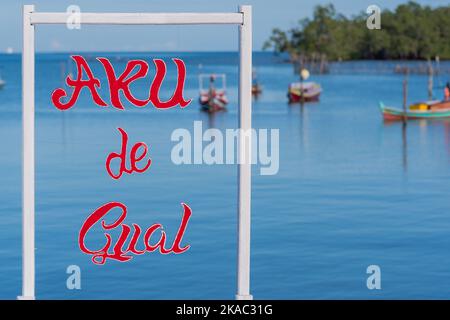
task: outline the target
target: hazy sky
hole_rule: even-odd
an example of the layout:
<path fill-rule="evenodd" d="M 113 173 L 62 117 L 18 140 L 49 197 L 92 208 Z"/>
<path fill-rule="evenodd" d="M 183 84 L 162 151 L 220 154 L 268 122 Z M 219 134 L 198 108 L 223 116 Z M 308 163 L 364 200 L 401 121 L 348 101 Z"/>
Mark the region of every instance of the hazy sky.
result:
<path fill-rule="evenodd" d="M 338 11 L 347 15 L 353 15 L 365 10 L 370 4 L 375 4 L 383 8 L 395 8 L 398 4 L 407 2 L 403 0 L 314 0 L 128 0 L 116 1 L 98 0 L 0 0 L 0 52 L 4 52 L 9 46 L 16 51 L 21 51 L 21 13 L 23 4 L 34 4 L 37 11 L 65 11 L 70 4 L 78 5 L 84 12 L 236 12 L 238 4 L 249 4 L 253 6 L 254 50 L 260 50 L 264 41 L 268 38 L 273 27 L 278 27 L 286 29 L 295 25 L 300 18 L 311 16 L 315 5 L 333 2 Z M 36 47 L 38 51 L 69 51 L 73 50 L 86 51 L 92 50 L 101 51 L 219 51 L 235 50 L 237 46 L 237 27 L 229 26 L 82 26 L 81 30 L 69 30 L 64 26 L 37 26 Z M 449 0 L 424 0 L 416 2 L 433 6 L 448 5 Z"/>

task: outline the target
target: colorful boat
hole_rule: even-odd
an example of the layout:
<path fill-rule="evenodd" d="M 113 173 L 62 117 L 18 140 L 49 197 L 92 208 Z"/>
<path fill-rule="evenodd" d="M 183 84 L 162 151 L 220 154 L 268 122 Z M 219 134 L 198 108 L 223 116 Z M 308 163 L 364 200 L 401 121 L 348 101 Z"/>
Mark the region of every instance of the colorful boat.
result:
<path fill-rule="evenodd" d="M 401 109 L 389 107 L 385 106 L 381 101 L 380 103 L 380 108 L 382 112 L 385 121 L 395 121 L 407 119 L 425 119 L 450 118 L 450 101 L 429 101 L 416 104 L 410 106 L 408 110 L 405 112 Z"/>
<path fill-rule="evenodd" d="M 200 96 L 199 99 L 200 104 L 203 111 L 210 112 L 225 111 L 228 100 L 226 94 L 226 79 L 225 74 L 200 74 L 199 77 Z M 209 88 L 205 89 L 203 82 L 207 77 L 209 80 Z M 221 88 L 216 88 L 217 79 L 221 79 L 222 83 Z"/>
<path fill-rule="evenodd" d="M 261 94 L 262 92 L 262 86 L 257 83 L 253 83 L 252 86 L 252 95 L 257 96 Z"/>
<path fill-rule="evenodd" d="M 257 76 L 257 73 L 255 68 L 253 68 L 252 75 L 252 95 L 256 97 L 260 95 L 262 92 L 262 87 L 259 83 Z"/>
<path fill-rule="evenodd" d="M 321 86 L 319 84 L 312 82 L 294 82 L 289 85 L 288 92 L 289 103 L 318 101 L 322 90 Z"/>

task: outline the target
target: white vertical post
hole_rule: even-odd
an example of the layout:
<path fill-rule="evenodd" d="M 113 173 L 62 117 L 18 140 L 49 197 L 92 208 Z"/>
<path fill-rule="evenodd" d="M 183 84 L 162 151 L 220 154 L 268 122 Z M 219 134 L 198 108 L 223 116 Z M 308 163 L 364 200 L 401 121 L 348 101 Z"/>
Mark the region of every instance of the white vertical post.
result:
<path fill-rule="evenodd" d="M 238 177 L 239 181 L 238 194 L 238 246 L 237 269 L 237 290 L 236 299 L 241 300 L 251 300 L 250 287 L 250 242 L 251 208 L 251 144 L 251 130 L 252 126 L 251 122 L 252 98 L 251 94 L 252 76 L 252 15 L 251 6 L 246 5 L 239 7 L 239 12 L 243 13 L 243 23 L 239 27 L 239 50 L 240 54 L 239 77 L 239 125 L 240 129 L 239 144 L 239 158 Z"/>
<path fill-rule="evenodd" d="M 35 298 L 35 177 L 34 137 L 35 127 L 34 84 L 34 72 L 35 68 L 34 61 L 35 50 L 34 45 L 34 27 L 31 23 L 31 14 L 34 10 L 34 5 L 24 5 L 23 10 L 23 40 L 22 63 L 22 98 L 23 136 L 23 160 L 22 165 L 23 169 L 22 212 L 22 229 L 23 249 L 22 260 L 23 258 L 22 275 L 23 284 L 22 291 L 22 296 L 17 297 L 21 299 L 31 300 Z"/>

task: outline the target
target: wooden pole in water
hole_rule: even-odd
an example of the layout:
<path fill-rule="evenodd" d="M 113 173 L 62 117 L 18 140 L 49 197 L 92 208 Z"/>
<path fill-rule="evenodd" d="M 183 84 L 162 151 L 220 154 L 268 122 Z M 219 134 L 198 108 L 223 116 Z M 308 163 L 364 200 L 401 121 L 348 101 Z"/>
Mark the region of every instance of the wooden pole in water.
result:
<path fill-rule="evenodd" d="M 405 75 L 403 82 L 403 120 L 406 125 L 407 117 L 407 104 L 408 86 L 408 78 L 409 70 L 407 66 L 404 71 Z"/>
<path fill-rule="evenodd" d="M 304 91 L 303 86 L 304 88 L 304 83 L 303 83 L 304 81 L 302 76 L 300 76 L 300 81 L 301 87 L 300 85 L 301 89 L 300 87 L 301 99 L 301 105 L 304 105 Z"/>
<path fill-rule="evenodd" d="M 407 129 L 406 120 L 402 125 L 402 143 L 403 149 L 402 147 L 403 155 L 403 165 L 404 171 L 407 171 L 408 163 L 407 137 Z"/>
<path fill-rule="evenodd" d="M 429 75 L 428 82 L 428 99 L 431 101 L 433 98 L 433 78 L 434 72 L 433 67 L 431 63 L 431 61 L 429 58 L 428 63 L 428 77 Z"/>
<path fill-rule="evenodd" d="M 438 82 L 438 87 L 441 87 L 440 69 L 440 57 L 438 56 L 435 57 L 436 67 L 436 75 Z"/>
<path fill-rule="evenodd" d="M 302 73 L 304 69 L 304 61 L 302 58 L 300 65 L 299 71 L 300 79 L 300 102 L 303 107 L 304 103 L 304 98 L 303 85 L 303 81 L 304 81 Z"/>

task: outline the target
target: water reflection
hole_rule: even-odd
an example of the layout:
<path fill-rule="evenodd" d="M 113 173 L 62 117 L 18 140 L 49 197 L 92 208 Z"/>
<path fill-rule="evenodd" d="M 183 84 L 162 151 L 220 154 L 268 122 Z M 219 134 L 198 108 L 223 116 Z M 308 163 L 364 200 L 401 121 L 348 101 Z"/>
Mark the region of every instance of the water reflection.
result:
<path fill-rule="evenodd" d="M 309 143 L 308 134 L 308 124 L 309 118 L 308 114 L 309 112 L 303 103 L 300 106 L 300 120 L 301 118 L 300 132 L 302 144 L 304 151 L 308 150 Z"/>
<path fill-rule="evenodd" d="M 444 137 L 447 149 L 447 150 L 450 156 L 450 121 L 448 120 L 446 120 L 443 122 L 444 126 L 445 137 Z"/>
<path fill-rule="evenodd" d="M 288 114 L 291 119 L 295 119 L 299 118 L 299 123 L 298 127 L 299 131 L 299 139 L 302 149 L 305 153 L 308 151 L 309 143 L 309 134 L 308 136 L 310 118 L 309 104 L 292 103 L 288 103 Z"/>
<path fill-rule="evenodd" d="M 448 158 L 450 162 L 450 119 L 444 119 L 434 120 L 430 119 L 422 119 L 418 120 L 411 120 L 407 122 L 400 122 L 384 121 L 384 127 L 390 127 L 399 126 L 401 129 L 401 141 L 402 163 L 402 167 L 406 173 L 408 169 L 409 148 L 408 145 L 408 140 L 411 140 L 412 136 L 411 135 L 416 131 L 418 132 L 417 143 L 413 145 L 420 145 L 425 146 L 430 145 L 430 139 L 437 139 L 435 135 L 436 129 L 438 137 L 443 135 L 443 146 L 447 151 Z"/>
<path fill-rule="evenodd" d="M 408 168 L 408 129 L 407 131 L 408 126 L 408 122 L 398 121 L 383 121 L 383 123 L 384 127 L 397 126 L 399 126 L 401 130 L 401 151 L 402 163 L 402 167 L 405 173 L 407 172 Z"/>
<path fill-rule="evenodd" d="M 207 112 L 209 113 L 204 113 L 207 117 L 207 123 L 208 129 L 211 128 L 215 128 L 216 126 L 216 116 L 217 116 L 215 112 Z"/>
<path fill-rule="evenodd" d="M 402 122 L 402 150 L 403 168 L 406 174 L 407 171 L 408 165 L 408 155 L 407 136 L 407 122 Z"/>

